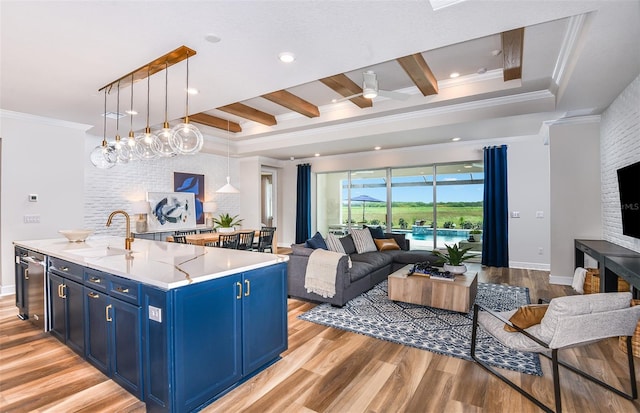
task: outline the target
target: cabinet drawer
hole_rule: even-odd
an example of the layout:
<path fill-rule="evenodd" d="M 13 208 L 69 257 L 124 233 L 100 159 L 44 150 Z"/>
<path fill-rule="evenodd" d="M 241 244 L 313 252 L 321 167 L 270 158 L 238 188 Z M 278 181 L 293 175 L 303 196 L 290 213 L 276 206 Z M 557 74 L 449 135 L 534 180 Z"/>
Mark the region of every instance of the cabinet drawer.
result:
<path fill-rule="evenodd" d="M 59 275 L 66 278 L 75 280 L 81 283 L 83 282 L 83 267 L 77 264 L 72 263 L 58 258 L 52 257 L 48 257 L 48 268 L 51 272 Z"/>
<path fill-rule="evenodd" d="M 103 292 L 107 292 L 109 279 L 109 274 L 96 270 L 88 268 L 84 268 L 84 285 L 90 288 Z"/>
<path fill-rule="evenodd" d="M 109 283 L 109 295 L 115 298 L 117 298 L 135 305 L 139 305 L 140 289 L 140 284 L 134 281 L 127 280 L 117 276 L 111 275 Z"/>

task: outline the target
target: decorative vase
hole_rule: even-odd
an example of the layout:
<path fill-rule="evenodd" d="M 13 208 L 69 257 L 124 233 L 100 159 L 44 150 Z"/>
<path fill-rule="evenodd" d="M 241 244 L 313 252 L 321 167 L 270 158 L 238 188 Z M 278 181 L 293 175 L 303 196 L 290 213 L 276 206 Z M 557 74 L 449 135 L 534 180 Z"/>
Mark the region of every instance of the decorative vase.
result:
<path fill-rule="evenodd" d="M 232 227 L 220 227 L 216 230 L 220 233 L 229 233 L 234 231 L 234 228 Z"/>
<path fill-rule="evenodd" d="M 467 268 L 465 264 L 455 266 L 447 264 L 444 264 L 443 268 L 444 270 L 449 272 L 452 274 L 464 274 L 467 270 Z"/>

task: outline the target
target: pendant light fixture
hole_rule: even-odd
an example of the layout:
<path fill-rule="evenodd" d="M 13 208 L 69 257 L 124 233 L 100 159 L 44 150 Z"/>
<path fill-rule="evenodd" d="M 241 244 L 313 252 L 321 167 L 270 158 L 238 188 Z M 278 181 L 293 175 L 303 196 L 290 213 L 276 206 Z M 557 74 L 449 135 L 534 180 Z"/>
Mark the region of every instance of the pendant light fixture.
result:
<path fill-rule="evenodd" d="M 235 193 L 239 193 L 239 190 L 230 184 L 230 162 L 229 143 L 230 139 L 229 124 L 229 120 L 227 120 L 227 171 L 226 184 L 216 191 L 218 193 L 228 193 L 226 194 Z"/>
<path fill-rule="evenodd" d="M 117 163 L 128 163 L 130 160 L 130 154 L 131 149 L 125 142 L 121 141 L 121 138 L 119 134 L 120 105 L 120 82 L 118 82 L 117 88 L 116 123 L 116 133 L 115 140 L 112 146 L 116 152 L 117 158 Z"/>
<path fill-rule="evenodd" d="M 177 155 L 177 152 L 173 149 L 171 145 L 172 131 L 170 127 L 168 120 L 168 62 L 165 62 L 165 96 L 164 119 L 163 127 L 157 134 L 158 139 L 159 147 L 158 153 L 160 157 L 172 157 Z"/>
<path fill-rule="evenodd" d="M 93 149 L 90 156 L 91 161 L 94 166 L 101 169 L 109 169 L 116 165 L 117 155 L 114 149 L 108 145 L 106 137 L 106 122 L 107 100 L 107 90 L 105 87 L 104 98 L 103 127 L 103 139 L 101 144 Z"/>
<path fill-rule="evenodd" d="M 144 132 L 136 135 L 135 138 L 136 143 L 135 147 L 138 157 L 142 160 L 149 160 L 157 158 L 159 153 L 159 141 L 157 136 L 151 132 L 149 124 L 150 100 L 150 74 L 147 72 L 147 103 L 146 126 Z"/>
<path fill-rule="evenodd" d="M 131 80 L 130 105 L 130 108 L 128 112 L 130 116 L 130 130 L 128 134 L 128 138 L 126 139 L 125 143 L 129 150 L 127 154 L 129 161 L 134 161 L 139 159 L 135 150 L 136 143 L 135 140 L 135 135 L 133 129 L 133 116 L 135 112 L 133 108 L 133 99 L 134 95 L 133 92 L 133 88 L 134 78 L 132 73 Z"/>
<path fill-rule="evenodd" d="M 194 125 L 190 124 L 188 116 L 189 112 L 189 54 L 187 51 L 186 66 L 186 106 L 184 122 L 177 125 L 172 128 L 172 138 L 170 141 L 172 149 L 178 154 L 194 154 L 200 151 L 203 145 L 203 135 Z"/>

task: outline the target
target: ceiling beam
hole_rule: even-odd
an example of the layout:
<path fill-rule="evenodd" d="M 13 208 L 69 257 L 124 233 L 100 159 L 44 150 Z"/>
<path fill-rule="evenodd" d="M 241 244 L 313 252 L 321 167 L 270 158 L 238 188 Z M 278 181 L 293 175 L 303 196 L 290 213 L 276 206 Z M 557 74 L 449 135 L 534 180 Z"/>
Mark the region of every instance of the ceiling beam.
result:
<path fill-rule="evenodd" d="M 217 117 L 203 113 L 198 113 L 189 116 L 189 120 L 197 123 L 226 131 L 234 132 L 235 133 L 243 131 L 241 127 L 238 123 L 233 122 Z"/>
<path fill-rule="evenodd" d="M 344 74 L 339 74 L 328 77 L 318 80 L 344 97 L 348 97 L 353 95 L 363 93 L 362 88 Z M 349 99 L 349 100 L 361 108 L 372 107 L 372 100 L 359 96 Z"/>
<path fill-rule="evenodd" d="M 99 91 L 109 88 L 108 93 L 113 86 L 119 83 L 121 88 L 146 78 L 171 66 L 195 55 L 196 55 L 196 51 L 185 46 L 180 46 L 180 47 L 148 63 L 100 88 Z"/>
<path fill-rule="evenodd" d="M 420 52 L 412 55 L 406 56 L 396 59 L 424 96 L 438 94 L 438 87 L 437 80 Z"/>
<path fill-rule="evenodd" d="M 278 91 L 263 95 L 262 97 L 272 102 L 311 118 L 314 117 L 319 117 L 320 113 L 318 107 L 303 99 L 285 90 Z"/>
<path fill-rule="evenodd" d="M 522 77 L 522 64 L 523 52 L 524 28 L 520 28 L 501 33 L 503 60 L 503 77 L 504 81 L 519 79 Z"/>
<path fill-rule="evenodd" d="M 240 117 L 260 123 L 269 126 L 273 126 L 277 124 L 276 117 L 270 114 L 248 106 L 241 103 L 234 103 L 229 105 L 228 105 L 217 108 L 217 109 Z"/>

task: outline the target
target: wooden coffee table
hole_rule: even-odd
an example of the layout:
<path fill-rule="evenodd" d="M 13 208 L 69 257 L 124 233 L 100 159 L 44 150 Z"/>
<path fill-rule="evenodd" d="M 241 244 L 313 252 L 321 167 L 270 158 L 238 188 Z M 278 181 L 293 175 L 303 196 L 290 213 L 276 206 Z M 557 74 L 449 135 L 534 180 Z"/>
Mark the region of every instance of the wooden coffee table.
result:
<path fill-rule="evenodd" d="M 388 276 L 388 295 L 391 300 L 416 304 L 460 312 L 467 313 L 474 301 L 477 293 L 477 273 L 473 272 L 457 275 L 455 281 L 438 280 L 425 275 L 416 274 L 408 275 L 413 265 L 408 265 Z"/>

